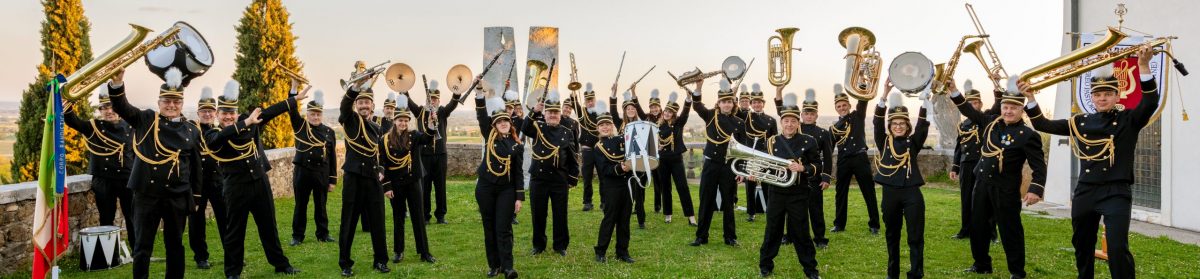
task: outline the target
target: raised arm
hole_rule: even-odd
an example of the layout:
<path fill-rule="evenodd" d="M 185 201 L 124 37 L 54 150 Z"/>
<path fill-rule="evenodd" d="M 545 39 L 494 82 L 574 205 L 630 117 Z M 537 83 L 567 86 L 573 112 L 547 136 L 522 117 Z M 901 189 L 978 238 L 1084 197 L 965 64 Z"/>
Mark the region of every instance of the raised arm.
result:
<path fill-rule="evenodd" d="M 1159 103 L 1161 96 L 1157 90 L 1157 83 L 1151 74 L 1143 74 L 1140 76 L 1142 93 L 1143 93 L 1142 98 L 1138 105 L 1131 111 L 1134 127 L 1140 129 L 1147 125 L 1150 119 L 1158 109 Z"/>
<path fill-rule="evenodd" d="M 437 111 L 437 115 L 439 119 L 443 118 L 447 118 L 457 107 L 459 103 L 455 101 L 450 101 L 447 105 L 442 107 Z M 460 94 L 453 94 L 451 100 L 456 100 L 460 98 Z M 411 98 L 410 101 L 411 103 Z"/>
<path fill-rule="evenodd" d="M 833 149 L 832 134 L 827 130 L 822 129 L 820 133 L 821 136 L 817 138 L 820 149 L 821 161 L 821 181 L 827 183 L 831 181 L 833 163 L 832 162 L 832 151 Z"/>
<path fill-rule="evenodd" d="M 475 98 L 476 106 L 476 116 L 482 137 L 486 139 L 490 135 L 491 129 L 491 118 L 487 111 L 485 101 L 482 94 L 477 94 L 478 98 Z"/>
<path fill-rule="evenodd" d="M 917 148 L 916 150 L 922 149 L 924 145 L 928 135 L 929 129 L 929 122 L 926 117 L 927 115 L 927 109 L 931 106 L 930 102 L 926 99 L 925 103 L 919 111 L 918 116 L 918 120 L 916 124 L 912 138 L 913 138 L 913 142 Z"/>
<path fill-rule="evenodd" d="M 268 122 L 276 117 L 285 113 L 291 111 L 298 109 L 297 101 L 294 97 L 290 97 L 282 101 L 276 103 L 262 110 L 261 115 L 263 122 Z"/>
<path fill-rule="evenodd" d="M 647 119 L 646 112 L 645 112 L 640 104 L 640 101 L 635 97 L 633 101 L 636 111 L 639 120 L 643 120 Z"/>
<path fill-rule="evenodd" d="M 77 110 L 73 110 L 68 112 L 64 112 L 63 119 L 65 124 L 69 127 L 80 132 L 85 137 L 89 138 L 92 136 L 93 132 L 92 126 L 90 122 L 82 119 L 77 115 Z"/>
<path fill-rule="evenodd" d="M 143 121 L 140 116 L 143 111 L 130 104 L 127 98 L 123 84 L 115 84 L 111 82 L 107 84 L 114 112 L 133 127 L 141 127 Z"/>
<path fill-rule="evenodd" d="M 676 119 L 675 121 L 676 125 L 686 125 L 688 119 L 690 114 L 689 112 L 691 109 L 693 102 L 689 99 L 685 99 L 683 104 L 681 108 L 677 113 Z"/>
<path fill-rule="evenodd" d="M 984 113 L 977 110 L 967 101 L 961 93 L 957 91 L 953 91 L 950 95 L 952 101 L 962 115 L 973 122 L 977 125 L 984 125 L 989 122 L 986 115 Z M 998 106 L 1000 102 L 998 100 L 994 103 Z"/>
<path fill-rule="evenodd" d="M 885 117 L 886 109 L 884 106 L 885 102 L 881 101 L 876 108 L 872 123 L 874 127 L 874 139 L 876 143 L 876 148 L 882 151 L 887 137 L 887 128 L 884 121 Z M 860 106 L 866 101 L 860 101 Z"/>
<path fill-rule="evenodd" d="M 1029 118 L 1033 128 L 1038 131 L 1061 136 L 1068 136 L 1070 132 L 1069 121 L 1065 119 L 1055 120 L 1051 120 L 1044 117 L 1041 109 L 1035 101 L 1031 101 L 1026 106 L 1025 111 Z"/>
<path fill-rule="evenodd" d="M 693 94 L 692 97 L 692 108 L 700 118 L 702 118 L 705 122 L 712 118 L 713 114 L 714 113 L 712 109 L 707 108 L 701 100 L 701 95 Z"/>
<path fill-rule="evenodd" d="M 346 93 L 340 101 L 339 114 L 339 121 L 344 125 L 350 121 L 355 115 L 353 104 L 359 93 L 353 88 L 351 88 L 346 91 Z"/>

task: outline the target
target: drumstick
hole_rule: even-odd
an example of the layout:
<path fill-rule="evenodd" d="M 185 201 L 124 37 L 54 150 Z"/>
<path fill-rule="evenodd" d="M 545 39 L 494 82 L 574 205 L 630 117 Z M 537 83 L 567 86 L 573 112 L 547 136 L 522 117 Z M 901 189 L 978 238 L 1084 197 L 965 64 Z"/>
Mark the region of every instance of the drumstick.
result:
<path fill-rule="evenodd" d="M 615 81 L 614 80 L 614 85 L 619 83 L 619 81 L 620 75 L 623 69 L 623 64 L 625 59 L 626 53 L 627 52 L 623 51 L 618 70 Z"/>

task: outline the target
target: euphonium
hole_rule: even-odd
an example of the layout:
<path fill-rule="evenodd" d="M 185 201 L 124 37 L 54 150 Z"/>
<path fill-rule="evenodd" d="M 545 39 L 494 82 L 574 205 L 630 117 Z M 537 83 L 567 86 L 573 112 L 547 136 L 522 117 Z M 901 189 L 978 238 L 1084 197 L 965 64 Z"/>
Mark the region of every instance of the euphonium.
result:
<path fill-rule="evenodd" d="M 1082 48 L 1023 72 L 1019 75 L 1018 80 L 1026 82 L 1031 90 L 1036 90 L 1048 87 L 1064 80 L 1078 76 L 1091 70 L 1105 65 L 1109 65 L 1120 59 L 1133 55 L 1142 48 L 1150 47 L 1151 48 L 1168 43 L 1175 37 L 1161 37 L 1122 49 L 1111 49 L 1128 35 L 1113 27 L 1109 27 L 1106 36 L 1102 40 Z"/>
<path fill-rule="evenodd" d="M 843 30 L 839 35 L 839 42 L 847 49 L 844 87 L 848 95 L 859 100 L 869 100 L 875 97 L 882 68 L 882 62 L 878 52 L 873 47 L 875 40 L 873 33 L 867 29 L 860 27 L 851 27 Z"/>
<path fill-rule="evenodd" d="M 792 41 L 795 34 L 799 28 L 789 28 L 781 28 L 776 30 L 780 35 L 774 35 L 768 38 L 768 57 L 769 61 L 768 70 L 768 79 L 771 84 L 777 86 L 782 86 L 786 85 L 790 82 L 791 74 L 791 50 L 801 50 L 798 48 L 792 48 Z"/>
<path fill-rule="evenodd" d="M 729 142 L 727 152 L 727 158 L 732 161 L 731 168 L 736 175 L 754 177 L 760 181 L 782 187 L 789 187 L 793 185 L 797 178 L 797 174 L 789 170 L 788 167 L 792 162 L 791 160 L 783 159 L 735 142 Z"/>
<path fill-rule="evenodd" d="M 130 24 L 133 29 L 129 35 L 115 46 L 107 51 L 96 59 L 83 66 L 71 75 L 62 87 L 63 98 L 72 102 L 88 98 L 92 90 L 145 55 L 156 47 L 170 45 L 176 43 L 175 34 L 179 32 L 180 28 L 174 26 L 162 34 L 147 42 L 141 43 L 146 36 L 151 30 L 135 24 Z"/>
<path fill-rule="evenodd" d="M 963 50 L 967 40 L 980 37 L 976 35 L 966 35 L 961 38 L 960 42 L 947 63 L 945 63 L 944 67 L 938 67 L 937 75 L 935 75 L 934 80 L 937 81 L 931 88 L 931 92 L 935 94 L 946 94 L 951 83 L 958 63 L 962 53 L 967 51 Z M 979 42 L 979 41 L 971 43 L 973 44 Z"/>

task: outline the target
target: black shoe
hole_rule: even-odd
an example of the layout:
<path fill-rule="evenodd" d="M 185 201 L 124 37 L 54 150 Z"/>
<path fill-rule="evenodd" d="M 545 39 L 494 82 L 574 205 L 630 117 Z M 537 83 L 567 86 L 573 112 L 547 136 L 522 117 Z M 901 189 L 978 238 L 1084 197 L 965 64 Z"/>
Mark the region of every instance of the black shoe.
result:
<path fill-rule="evenodd" d="M 398 263 L 402 261 L 403 261 L 404 256 L 402 252 L 398 253 L 397 253 L 393 256 L 392 261 L 394 263 Z"/>
<path fill-rule="evenodd" d="M 818 249 L 824 249 L 828 247 L 828 243 L 826 242 L 818 242 L 820 243 L 815 243 L 815 247 Z"/>
<path fill-rule="evenodd" d="M 628 263 L 634 263 L 635 261 L 633 258 L 627 255 L 622 255 L 617 257 L 621 261 Z"/>
<path fill-rule="evenodd" d="M 585 203 L 583 206 L 582 212 L 583 211 L 591 211 L 593 209 L 593 205 L 589 203 Z"/>
<path fill-rule="evenodd" d="M 350 277 L 354 276 L 354 272 L 349 268 L 343 268 L 341 274 L 341 276 L 346 277 Z"/>
<path fill-rule="evenodd" d="M 508 269 L 504 271 L 505 277 L 507 279 L 514 279 L 518 278 L 518 274 L 516 270 L 514 269 Z"/>
<path fill-rule="evenodd" d="M 691 246 L 698 246 L 703 245 L 708 243 L 709 242 L 705 239 L 696 238 L 698 239 L 694 239 L 691 243 L 688 244 Z"/>
<path fill-rule="evenodd" d="M 489 272 L 488 270 L 487 275 L 488 278 L 492 278 L 499 274 L 500 270 L 500 268 L 489 268 Z"/>
<path fill-rule="evenodd" d="M 437 220 L 437 224 L 447 224 L 447 223 L 444 217 L 438 217 Z"/>
<path fill-rule="evenodd" d="M 388 267 L 386 263 L 376 263 L 371 267 L 381 273 L 388 273 L 391 271 Z"/>
<path fill-rule="evenodd" d="M 1024 279 L 1027 277 L 1023 276 L 1015 275 L 1015 274 L 1010 276 L 1010 279 Z"/>
<path fill-rule="evenodd" d="M 879 228 L 870 228 L 869 230 L 872 235 L 878 235 L 879 233 Z"/>
<path fill-rule="evenodd" d="M 833 226 L 830 230 L 830 232 L 842 232 L 846 230 L 843 227 L 839 226 Z"/>
<path fill-rule="evenodd" d="M 969 237 L 968 235 L 960 232 L 952 236 L 952 239 L 965 239 Z"/>
<path fill-rule="evenodd" d="M 606 263 L 606 256 L 602 254 L 596 254 L 595 257 L 595 261 L 599 263 Z"/>
<path fill-rule="evenodd" d="M 434 263 L 436 262 L 436 258 L 435 258 L 430 254 L 426 253 L 426 254 L 421 255 L 420 260 L 424 262 L 430 263 Z"/>
<path fill-rule="evenodd" d="M 555 253 L 556 253 L 563 257 L 567 256 L 567 253 L 565 249 L 563 250 L 557 250 L 556 248 Z"/>
<path fill-rule="evenodd" d="M 335 242 L 336 240 L 330 236 L 324 236 L 322 237 L 317 237 L 317 240 L 320 242 Z"/>
<path fill-rule="evenodd" d="M 196 261 L 196 268 L 204 270 L 209 269 L 211 268 L 211 264 L 206 260 L 199 260 L 201 261 Z"/>
<path fill-rule="evenodd" d="M 748 222 L 754 222 L 755 220 L 755 215 L 752 214 L 751 213 L 747 219 Z"/>
<path fill-rule="evenodd" d="M 729 240 L 725 240 L 725 244 L 729 246 L 737 247 L 740 246 L 739 242 L 735 239 L 727 239 Z"/>
<path fill-rule="evenodd" d="M 760 269 L 760 277 L 764 277 L 763 278 L 772 276 L 773 275 L 773 271 L 764 269 Z"/>
<path fill-rule="evenodd" d="M 294 238 L 290 241 L 289 245 L 292 246 L 296 246 L 301 244 L 302 242 L 303 241 L 295 238 Z"/>
<path fill-rule="evenodd" d="M 519 223 L 519 222 L 516 217 L 513 217 L 512 222 L 511 224 L 516 225 L 520 224 Z"/>
<path fill-rule="evenodd" d="M 987 274 L 991 274 L 993 273 L 993 269 L 989 267 L 988 268 L 984 268 L 973 265 L 966 269 L 962 271 L 966 273 Z"/>
<path fill-rule="evenodd" d="M 297 274 L 301 272 L 301 270 L 297 269 L 290 265 L 282 268 L 277 268 L 275 269 L 275 273 L 280 273 L 288 275 L 293 275 Z"/>
<path fill-rule="evenodd" d="M 644 229 L 642 230 L 646 229 L 646 227 L 644 223 L 640 222 L 639 221 L 638 228 L 640 229 Z"/>
<path fill-rule="evenodd" d="M 531 256 L 532 255 L 538 255 L 544 252 L 544 249 L 534 248 L 530 251 Z"/>

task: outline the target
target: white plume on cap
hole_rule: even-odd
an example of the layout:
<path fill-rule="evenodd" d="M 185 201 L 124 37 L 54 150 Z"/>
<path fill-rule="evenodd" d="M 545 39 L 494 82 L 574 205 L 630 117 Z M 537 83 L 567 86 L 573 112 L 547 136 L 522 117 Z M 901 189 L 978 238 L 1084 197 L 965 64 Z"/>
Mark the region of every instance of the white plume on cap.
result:
<path fill-rule="evenodd" d="M 623 100 L 626 101 L 632 101 L 633 99 L 632 92 L 627 90 L 623 94 Z"/>
<path fill-rule="evenodd" d="M 595 102 L 595 106 L 589 108 L 589 111 L 598 115 L 604 112 L 604 108 L 606 107 L 606 103 L 601 100 L 599 100 Z"/>
<path fill-rule="evenodd" d="M 1112 77 L 1114 72 L 1114 69 L 1111 63 L 1110 64 L 1106 64 L 1103 66 L 1095 69 L 1092 73 L 1094 77 L 1102 77 L 1106 78 L 1108 77 Z"/>
<path fill-rule="evenodd" d="M 313 93 L 312 102 L 313 102 L 319 105 L 323 105 L 324 104 L 323 95 L 323 91 L 321 90 L 316 90 L 314 94 Z"/>
<path fill-rule="evenodd" d="M 786 107 L 796 106 L 797 98 L 797 96 L 793 93 L 788 93 L 784 98 L 783 102 L 783 106 Z"/>
<path fill-rule="evenodd" d="M 834 92 L 835 96 L 841 94 L 845 94 L 845 92 L 841 84 L 839 83 L 835 83 L 834 86 Z"/>
<path fill-rule="evenodd" d="M 672 91 L 669 96 L 669 102 L 676 102 L 676 101 L 678 97 L 678 93 L 674 91 Z"/>
<path fill-rule="evenodd" d="M 226 100 L 236 100 L 238 96 L 240 89 L 240 84 L 235 80 L 231 80 L 226 83 L 223 95 Z"/>
<path fill-rule="evenodd" d="M 396 99 L 397 103 L 402 103 L 406 104 L 408 103 L 408 99 L 407 95 L 398 95 L 400 96 L 396 96 Z M 401 110 L 407 110 L 407 105 L 405 106 L 398 106 L 398 109 Z"/>
<path fill-rule="evenodd" d="M 509 90 L 505 92 L 504 97 L 503 95 L 504 100 L 511 101 L 519 100 L 518 99 L 518 93 L 513 90 Z"/>
<path fill-rule="evenodd" d="M 888 107 L 889 109 L 903 106 L 903 96 L 901 93 L 897 92 L 890 92 L 888 98 Z"/>
<path fill-rule="evenodd" d="M 589 91 L 593 91 L 593 84 L 591 82 L 587 82 L 585 86 L 585 92 Z"/>
<path fill-rule="evenodd" d="M 729 91 L 730 89 L 730 84 L 727 80 L 723 79 L 722 78 L 719 82 L 719 90 L 722 91 Z"/>
<path fill-rule="evenodd" d="M 658 99 L 659 97 L 659 93 L 660 93 L 658 89 L 653 89 L 650 94 L 650 98 L 653 99 Z"/>
<path fill-rule="evenodd" d="M 438 85 L 439 85 L 437 80 L 430 80 L 429 83 L 429 90 L 434 90 L 438 89 Z"/>
<path fill-rule="evenodd" d="M 816 94 L 815 90 L 811 88 L 805 90 L 805 102 L 815 102 Z"/>
<path fill-rule="evenodd" d="M 202 88 L 202 92 L 200 98 L 201 100 L 206 99 L 211 99 L 212 97 L 213 91 L 211 87 L 207 86 L 206 86 Z M 107 92 L 101 92 L 102 96 L 108 96 Z M 101 87 L 106 89 L 106 86 Z"/>
<path fill-rule="evenodd" d="M 394 92 L 390 92 L 387 98 L 387 100 L 392 101 L 396 101 L 397 99 L 397 94 Z M 404 103 L 407 104 L 407 102 Z"/>
<path fill-rule="evenodd" d="M 546 102 L 558 102 L 559 100 L 559 94 L 558 90 L 551 90 L 546 96 L 545 98 Z"/>
<path fill-rule="evenodd" d="M 759 83 L 756 83 L 752 84 L 752 92 L 761 92 L 761 87 Z"/>
<path fill-rule="evenodd" d="M 1006 91 L 1011 93 L 1020 94 L 1019 89 L 1017 83 L 1019 79 L 1019 75 L 1013 75 L 1009 77 L 1008 82 L 1008 87 Z M 1111 77 L 1111 70 L 1112 70 L 1111 66 L 1107 66 L 1109 67 L 1109 74 Z"/>
<path fill-rule="evenodd" d="M 738 92 L 747 93 L 748 93 L 748 85 L 744 84 L 741 84 L 740 87 L 740 91 Z"/>
<path fill-rule="evenodd" d="M 966 94 L 967 93 L 971 92 L 973 89 L 973 83 L 970 79 L 966 79 L 963 85 L 964 89 L 962 93 Z"/>
<path fill-rule="evenodd" d="M 165 72 L 164 77 L 165 82 L 168 87 L 173 88 L 179 88 L 182 82 L 182 72 L 178 68 L 172 67 Z"/>
<path fill-rule="evenodd" d="M 505 109 L 505 105 L 503 100 L 498 96 L 494 96 L 486 98 L 485 105 L 489 115 L 494 114 Z"/>

